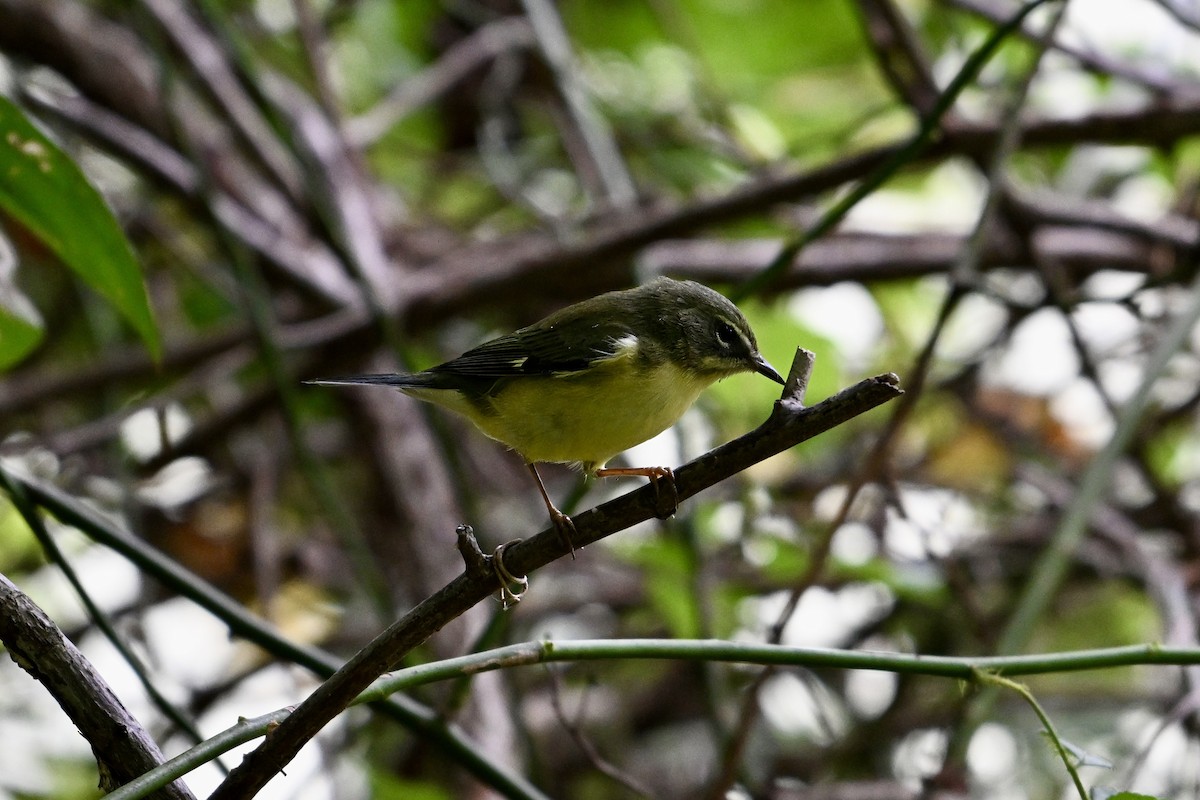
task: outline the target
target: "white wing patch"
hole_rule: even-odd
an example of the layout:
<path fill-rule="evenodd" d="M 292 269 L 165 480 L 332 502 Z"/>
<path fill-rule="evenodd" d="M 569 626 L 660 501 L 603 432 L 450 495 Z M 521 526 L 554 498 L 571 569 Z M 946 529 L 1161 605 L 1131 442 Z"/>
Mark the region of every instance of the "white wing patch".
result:
<path fill-rule="evenodd" d="M 632 333 L 627 335 L 613 341 L 614 351 L 612 358 L 618 358 L 631 356 L 636 354 L 639 343 L 638 337 Z"/>
<path fill-rule="evenodd" d="M 635 334 L 628 334 L 610 341 L 612 352 L 591 362 L 590 367 L 610 363 L 618 360 L 630 358 L 636 356 L 638 352 L 639 340 Z M 554 376 L 574 376 L 580 374 L 577 370 L 554 372 Z"/>

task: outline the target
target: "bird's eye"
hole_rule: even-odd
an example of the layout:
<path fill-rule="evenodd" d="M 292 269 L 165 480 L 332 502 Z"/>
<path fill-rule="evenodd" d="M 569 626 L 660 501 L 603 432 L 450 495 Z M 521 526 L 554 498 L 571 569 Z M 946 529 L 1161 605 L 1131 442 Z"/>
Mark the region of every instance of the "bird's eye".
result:
<path fill-rule="evenodd" d="M 731 325 L 724 321 L 719 321 L 716 325 L 715 331 L 717 339 L 724 347 L 731 347 L 738 342 L 739 338 L 737 333 Z"/>

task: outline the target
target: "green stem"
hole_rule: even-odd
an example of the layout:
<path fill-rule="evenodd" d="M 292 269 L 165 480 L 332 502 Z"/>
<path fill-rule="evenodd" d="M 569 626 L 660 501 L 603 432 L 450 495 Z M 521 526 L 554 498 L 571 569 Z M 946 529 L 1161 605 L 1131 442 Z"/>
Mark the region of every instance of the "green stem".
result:
<path fill-rule="evenodd" d="M 979 669 L 1001 677 L 1103 669 L 1141 665 L 1200 665 L 1200 648 L 1166 647 L 1150 644 L 1057 653 L 1008 656 L 958 657 L 801 647 L 709 640 L 623 639 L 526 642 L 398 670 L 381 677 L 360 695 L 357 702 L 368 702 L 388 696 L 392 692 L 424 684 L 497 669 L 552 662 L 633 659 L 694 660 L 751 664 L 874 670 L 972 681 Z"/>
<path fill-rule="evenodd" d="M 1072 779 L 1081 800 L 1089 800 L 1089 794 L 1072 762 L 1071 756 L 1062 742 L 1049 718 L 1028 688 L 1022 684 L 989 672 L 978 670 L 975 674 L 975 682 L 1012 690 L 1020 695 L 1031 707 L 1041 722 L 1056 752 L 1062 761 Z"/>
<path fill-rule="evenodd" d="M 1045 714 L 1025 689 L 1003 677 L 1148 665 L 1200 665 L 1200 648 L 1167 648 L 1152 644 L 1035 655 L 972 657 L 925 656 L 917 654 L 795 647 L 710 640 L 631 639 L 627 640 L 586 640 L 525 642 L 399 670 L 381 677 L 357 697 L 353 705 L 384 701 L 396 692 L 439 681 L 460 679 L 488 671 L 553 662 L 617 660 L 678 660 L 819 668 L 862 669 L 947 678 L 1002 686 L 1020 692 L 1034 708 L 1079 787 L 1081 785 L 1062 744 Z M 282 709 L 236 725 L 167 762 L 107 796 L 107 800 L 136 800 L 229 750 L 265 734 L 290 713 Z"/>
<path fill-rule="evenodd" d="M 137 800 L 150 795 L 176 779 L 200 767 L 232 749 L 266 734 L 288 714 L 288 710 L 279 710 L 251 719 L 240 719 L 238 723 L 193 747 L 113 791 L 104 796 L 106 800 Z"/>

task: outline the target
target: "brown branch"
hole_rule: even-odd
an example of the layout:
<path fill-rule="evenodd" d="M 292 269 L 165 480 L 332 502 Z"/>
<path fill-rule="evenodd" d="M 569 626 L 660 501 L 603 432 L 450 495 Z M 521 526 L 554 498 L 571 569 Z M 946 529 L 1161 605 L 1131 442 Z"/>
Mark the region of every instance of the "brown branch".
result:
<path fill-rule="evenodd" d="M 505 17 L 485 25 L 447 49 L 436 62 L 396 86 L 386 97 L 367 113 L 346 121 L 346 133 L 353 144 L 363 146 L 378 140 L 392 127 L 414 111 L 456 88 L 484 66 L 507 53 L 528 49 L 535 43 L 528 22 L 522 18 Z"/>
<path fill-rule="evenodd" d="M 5 489 L 10 496 L 27 495 L 30 501 L 65 523 L 77 528 L 95 542 L 118 553 L 169 590 L 188 598 L 228 626 L 231 634 L 258 645 L 275 658 L 294 663 L 322 677 L 331 676 L 341 661 L 330 652 L 309 645 L 296 643 L 282 636 L 271 624 L 249 612 L 244 607 L 129 531 L 117 525 L 95 506 L 51 484 L 8 472 L 0 462 L 0 482 L 7 482 Z M 533 798 L 541 796 L 525 779 L 481 755 L 478 742 L 468 739 L 456 725 L 450 724 L 434 710 L 402 694 L 393 696 L 375 707 L 387 717 L 400 723 L 432 747 L 442 751 L 485 784 L 508 796 Z M 0 631 L 4 630 L 6 618 L 0 620 Z"/>
<path fill-rule="evenodd" d="M 496 591 L 499 582 L 479 549 L 469 528 L 460 526 L 459 545 L 467 568 L 460 576 L 417 606 L 377 637 L 297 708 L 219 787 L 210 800 L 252 797 L 325 725 L 371 682 L 449 622 Z M 812 407 L 803 407 L 799 392 L 806 381 L 812 355 L 799 350 L 784 392 L 767 421 L 757 429 L 675 470 L 676 493 L 681 501 L 765 459 L 843 423 L 900 395 L 897 376 L 888 374 L 863 381 Z M 582 547 L 655 516 L 657 503 L 653 486 L 647 486 L 573 517 L 576 525 L 575 546 Z M 513 573 L 526 575 L 567 554 L 558 532 L 552 527 L 531 538 L 511 545 L 505 552 L 506 567 Z"/>
<path fill-rule="evenodd" d="M 1118 215 L 1107 206 L 1058 196 L 1023 193 L 1009 199 L 1037 227 L 1026 254 L 1010 240 L 999 238 L 990 241 L 981 254 L 983 270 L 1005 267 L 1028 268 L 1030 263 L 1053 263 L 1075 282 L 1100 270 L 1121 270 L 1161 275 L 1165 252 L 1172 248 L 1194 246 L 1200 238 L 1200 228 L 1192 220 L 1172 215 L 1150 224 Z M 942 233 L 888 235 L 848 232 L 830 235 L 809 245 L 797 258 L 779 287 L 827 286 L 845 281 L 869 283 L 949 273 L 964 245 L 963 235 Z M 0 380 L 0 417 L 24 411 L 48 399 L 194 367 L 249 341 L 249 332 L 241 327 L 168 346 L 163 363 L 157 366 L 142 350 L 119 351 L 95 365 L 67 371 L 22 371 Z M 637 254 L 639 262 L 646 270 L 712 283 L 739 283 L 755 273 L 777 253 L 782 240 L 762 239 L 666 239 L 651 244 Z M 280 345 L 290 352 L 328 346 L 340 358 L 350 351 L 369 352 L 373 338 L 369 315 L 362 309 L 343 311 L 301 323 L 289 323 L 281 328 Z M 580 299 L 591 291 L 618 288 L 621 276 L 616 275 L 598 286 L 580 285 L 566 298 Z M 409 320 L 408 330 L 416 332 L 443 319 Z M 311 375 L 328 368 L 314 360 Z M 539 291 L 556 294 L 543 285 Z"/>
<path fill-rule="evenodd" d="M 894 154 L 895 146 L 885 146 L 853 155 L 812 170 L 756 180 L 722 196 L 675 208 L 645 209 L 613 219 L 597 227 L 581 243 L 566 247 L 551 237 L 522 237 L 508 243 L 491 242 L 459 251 L 441 261 L 444 269 L 428 270 L 413 287 L 413 300 L 404 303 L 421 318 L 443 317 L 460 309 L 486 305 L 495 298 L 507 303 L 515 281 L 533 276 L 550 278 L 550 287 L 579 282 L 572 266 L 585 264 L 599 272 L 594 289 L 611 288 L 628 281 L 623 267 L 599 269 L 633 253 L 650 242 L 759 214 L 774 205 L 811 197 L 862 177 Z M 1089 142 L 1167 144 L 1200 130 L 1200 98 L 1166 99 L 1150 107 L 1114 112 L 1103 112 L 1068 120 L 1033 120 L 1023 126 L 1022 138 L 1026 147 Z M 99 65 L 119 56 L 127 63 L 146 63 L 139 43 L 117 36 L 122 46 L 111 53 L 101 47 L 90 29 L 58 26 L 55 47 L 26 55 L 59 70 L 78 82 L 88 78 L 87 93 L 145 125 L 161 119 L 161 113 L 136 115 L 121 100 L 127 81 L 115 86 L 106 85 L 103 68 L 83 73 L 82 65 Z M 985 155 L 992 150 L 998 125 L 976 123 L 957 127 L 951 135 L 929 147 L 925 160 L 935 160 L 958 154 Z M 23 49 L 5 35 L 9 29 L 28 29 L 30 16 L 38 17 L 38 4 L 11 0 L 0 1 L 0 47 Z M 74 4 L 55 2 L 46 5 L 70 7 L 73 15 L 85 14 Z M 112 79 L 117 80 L 124 72 L 114 71 Z M 147 69 L 139 66 L 135 74 L 142 75 Z"/>
<path fill-rule="evenodd" d="M 863 177 L 896 152 L 897 144 L 861 152 L 812 170 L 758 179 L 722 196 L 672 208 L 650 208 L 608 219 L 566 247 L 556 237 L 523 235 L 506 242 L 486 242 L 431 257 L 432 265 L 405 281 L 404 296 L 395 312 L 405 312 L 405 327 L 416 330 L 464 310 L 512 304 L 516 296 L 527 293 L 529 278 L 542 281 L 542 297 L 577 297 L 629 283 L 626 259 L 646 245 L 665 238 L 689 235 L 710 226 L 760 215 L 771 206 L 813 197 Z M 109 86 L 103 65 L 119 56 L 126 64 L 142 65 L 132 72 L 141 77 L 148 71 L 148 60 L 141 44 L 128 36 L 98 38 L 87 25 L 49 25 L 38 4 L 28 0 L 0 0 L 0 48 L 10 48 L 60 71 L 87 88 L 86 93 L 153 130 L 163 112 L 149 113 L 122 102 L 128 81 Z M 1031 120 L 1023 125 L 1022 140 L 1025 148 L 1093 142 L 1165 145 L 1200 131 L 1200 98 L 1183 93 L 1142 108 L 1097 113 L 1067 120 Z M 982 156 L 993 150 L 998 124 L 963 123 L 926 150 L 925 163 L 955 155 Z M 269 253 L 286 241 L 302 251 L 312 242 L 299 241 L 304 231 L 252 225 L 240 235 L 256 242 L 256 249 Z M 54 32 L 53 46 L 37 52 L 8 35 L 11 30 L 27 30 L 34 18 Z M 63 11 L 63 17 L 93 16 L 75 4 L 55 0 L 44 4 Z M 247 224 L 243 214 L 220 215 L 223 224 Z M 355 294 L 344 290 L 333 295 L 348 303 Z M 113 82 L 130 72 L 129 68 L 111 71 Z M 577 266 L 587 266 L 587 286 L 583 285 Z M 96 25 L 112 24 L 93 19 Z"/>
<path fill-rule="evenodd" d="M 903 101 L 919 115 L 931 114 L 941 93 L 932 74 L 932 67 L 917 35 L 901 11 L 892 0 L 858 0 L 857 5 L 873 54 L 884 77 Z M 955 118 L 952 111 L 947 113 L 942 122 L 944 128 L 954 128 Z"/>
<path fill-rule="evenodd" d="M 608 220 L 568 247 L 548 236 L 522 236 L 510 241 L 481 243 L 432 260 L 437 268 L 422 270 L 406 282 L 403 308 L 408 328 L 419 328 L 466 309 L 509 304 L 517 294 L 527 293 L 528 279 L 543 280 L 544 296 L 575 296 L 629 283 L 624 260 L 642 247 L 663 238 L 691 234 L 706 227 L 761 214 L 774 205 L 812 197 L 863 177 L 896 152 L 897 144 L 858 153 L 813 170 L 759 179 L 720 197 L 674 208 L 645 209 Z M 94 27 L 46 19 L 42 5 L 59 10 L 64 18 L 95 17 L 73 3 L 0 0 L 0 46 L 62 71 L 93 96 L 154 131 L 162 122 L 161 108 L 151 113 L 124 100 L 131 74 L 144 81 L 148 60 L 139 42 L 125 35 L 112 38 L 95 36 Z M 1200 99 L 1183 93 L 1141 108 L 1097 113 L 1067 120 L 1032 120 L 1022 127 L 1024 148 L 1094 142 L 1166 145 L 1200 131 Z M 953 155 L 983 156 L 992 150 L 999 125 L 985 123 L 962 124 L 926 150 L 924 161 L 937 160 Z M 37 52 L 9 33 L 36 27 L 41 39 L 51 38 L 53 46 Z M 274 229 L 257 233 L 265 247 L 270 237 L 291 239 L 292 233 Z M 589 284 L 582 288 L 577 266 L 587 266 Z M 125 69 L 106 71 L 104 65 L 121 58 Z M 94 25 L 116 27 L 100 19 Z"/>
<path fill-rule="evenodd" d="M 650 798 L 654 796 L 652 791 L 634 776 L 626 773 L 603 756 L 598 747 L 583 730 L 577 721 L 569 718 L 563 703 L 565 684 L 560 671 L 548 670 L 551 682 L 550 698 L 551 706 L 560 727 L 564 729 L 594 770 L 609 778 L 632 794 L 644 798 Z M 578 717 L 583 718 L 587 697 L 586 693 L 581 696 Z"/>
<path fill-rule="evenodd" d="M 1195 95 L 1197 86 L 1187 77 L 1173 78 L 1160 69 L 1149 69 L 1130 62 L 1113 59 L 1091 48 L 1060 41 L 1048 42 L 1052 38 L 1043 33 L 1022 26 L 1018 33 L 1030 41 L 1048 45 L 1054 50 L 1072 58 L 1084 69 L 1098 76 L 1119 78 L 1161 93 L 1178 93 Z M 1001 24 L 1011 12 L 1009 7 L 978 0 L 942 0 L 945 4 L 978 16 L 992 23 Z"/>
<path fill-rule="evenodd" d="M 845 281 L 870 283 L 951 273 L 967 238 L 962 235 L 945 233 L 883 234 L 848 232 L 814 241 L 798 256 L 778 287 L 782 289 L 830 285 Z M 1143 273 L 1152 272 L 1165 244 L 1173 246 L 1178 237 L 1164 229 L 1164 236 L 1151 238 L 1146 229 L 1116 231 L 1106 226 L 1039 226 L 1029 243 L 1032 253 L 1024 253 L 1011 238 L 997 237 L 988 242 L 980 255 L 983 271 L 1005 267 L 1031 269 L 1031 261 L 1044 260 L 1054 263 L 1075 281 L 1101 270 L 1121 270 Z M 652 244 L 639 254 L 639 263 L 653 274 L 663 273 L 710 283 L 739 283 L 756 273 L 782 247 L 782 239 L 671 239 Z"/>
<path fill-rule="evenodd" d="M 292 201 L 302 207 L 305 194 L 303 177 L 299 168 L 249 94 L 245 91 L 221 43 L 191 14 L 190 6 L 177 0 L 142 0 L 184 61 L 198 85 L 253 158 L 286 193 Z"/>
<path fill-rule="evenodd" d="M 116 113 L 83 97 L 39 91 L 23 93 L 23 99 L 35 108 L 75 128 L 81 134 L 130 164 L 163 189 L 179 195 L 215 220 L 248 247 L 261 255 L 300 290 L 337 305 L 352 305 L 359 295 L 329 248 L 310 229 L 307 221 L 293 210 L 251 170 L 225 165 L 210 176 L 223 187 L 207 186 L 198 166 L 150 132 Z M 232 157 L 220 147 L 221 158 L 227 161 Z"/>
<path fill-rule="evenodd" d="M 73 83 L 82 93 L 109 108 L 118 109 L 126 116 L 162 138 L 167 138 L 171 127 L 164 111 L 155 77 L 156 69 L 139 41 L 128 29 L 97 14 L 92 8 L 71 0 L 0 0 L 0 51 L 51 67 Z"/>
<path fill-rule="evenodd" d="M 603 202 L 616 208 L 628 209 L 637 205 L 637 188 L 624 160 L 608 121 L 600 115 L 582 84 L 571 42 L 555 4 L 546 0 L 520 0 L 544 61 L 550 72 L 564 105 L 565 116 L 579 137 L 582 153 L 590 163 L 578 173 L 586 182 L 588 175 L 594 175 L 603 194 Z"/>
<path fill-rule="evenodd" d="M 165 756 L 135 718 L 130 714 L 96 670 L 41 609 L 4 576 L 0 574 L 0 639 L 15 662 L 46 687 L 92 748 L 100 774 L 100 789 L 111 791 L 164 762 Z M 195 800 L 183 781 L 175 781 L 159 792 L 156 797 L 180 800 Z"/>
<path fill-rule="evenodd" d="M 156 364 L 142 348 L 120 350 L 97 364 L 43 372 L 19 371 L 0 381 L 0 418 L 27 410 L 50 398 L 66 397 L 91 392 L 120 381 L 191 369 L 204 362 L 227 353 L 248 341 L 249 332 L 238 326 L 168 346 L 162 360 Z"/>
<path fill-rule="evenodd" d="M 577 296 L 629 284 L 628 258 L 644 247 L 662 239 L 694 234 L 698 230 L 761 215 L 774 206 L 817 196 L 863 178 L 895 155 L 902 143 L 867 150 L 806 171 L 762 177 L 725 194 L 677 207 L 646 208 L 605 220 L 576 242 L 564 245 L 559 239 L 547 236 L 522 236 L 508 241 L 480 243 L 446 255 L 436 266 L 413 275 L 405 301 L 406 323 L 417 328 L 467 309 L 507 305 L 528 292 L 529 280 L 538 280 L 543 297 Z M 1098 113 L 1067 120 L 1033 120 L 1022 125 L 1021 138 L 1024 149 L 1091 142 L 1166 145 L 1200 132 L 1200 102 L 1199 98 L 1186 101 L 1169 100 L 1136 110 Z M 1002 125 L 964 121 L 953 133 L 928 146 L 920 160 L 923 164 L 956 155 L 985 158 L 994 150 Z"/>
<path fill-rule="evenodd" d="M 340 128 L 299 88 L 280 79 L 269 82 L 271 93 L 282 107 L 286 108 L 308 168 L 313 198 L 321 207 L 332 238 L 354 276 L 362 283 L 370 298 L 367 305 L 394 308 L 401 293 L 399 279 L 402 271 L 386 251 L 379 222 L 380 214 L 372 199 L 376 192 L 357 155 Z"/>

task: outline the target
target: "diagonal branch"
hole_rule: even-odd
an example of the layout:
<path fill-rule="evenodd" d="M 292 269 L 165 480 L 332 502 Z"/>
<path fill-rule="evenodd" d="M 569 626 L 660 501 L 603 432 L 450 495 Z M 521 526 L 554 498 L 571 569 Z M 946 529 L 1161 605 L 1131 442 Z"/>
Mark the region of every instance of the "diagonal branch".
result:
<path fill-rule="evenodd" d="M 304 180 L 299 167 L 271 128 L 270 124 L 240 82 L 227 52 L 193 15 L 188 5 L 178 0 L 143 0 L 143 4 L 162 28 L 172 46 L 177 49 L 198 85 L 229 125 L 231 131 L 241 139 L 250 154 L 285 192 L 293 202 L 303 207 Z"/>
<path fill-rule="evenodd" d="M 459 528 L 459 547 L 467 566 L 463 573 L 384 631 L 298 707 L 216 790 L 210 800 L 253 797 L 321 728 L 344 709 L 368 685 L 443 626 L 496 591 L 499 582 L 486 557 L 480 551 L 468 526 Z M 901 395 L 897 376 L 885 374 L 861 382 L 812 407 L 803 407 L 802 395 L 812 364 L 812 353 L 798 349 L 784 393 L 766 422 L 756 429 L 675 470 L 678 499 L 683 500 L 771 456 L 775 455 Z M 572 539 L 579 548 L 655 516 L 656 502 L 654 488 L 648 485 L 574 517 L 576 532 Z M 528 574 L 567 553 L 555 528 L 548 528 L 531 539 L 518 542 L 505 550 L 506 567 L 515 574 Z"/>
<path fill-rule="evenodd" d="M 907 104 L 919 115 L 931 114 L 938 101 L 939 91 L 928 56 L 912 26 L 893 0 L 858 0 L 857 9 L 862 19 L 864 32 L 870 41 L 872 54 L 878 63 L 879 70 L 901 100 Z M 943 127 L 954 127 L 952 110 L 943 120 Z"/>
<path fill-rule="evenodd" d="M 99 767 L 101 788 L 109 791 L 162 763 L 166 758 L 141 725 L 126 709 L 97 671 L 38 606 L 0 574 L 0 642 L 17 663 L 45 686 L 91 746 Z M 192 800 L 193 796 L 182 782 L 176 781 L 164 787 L 160 796 L 177 800 Z"/>

